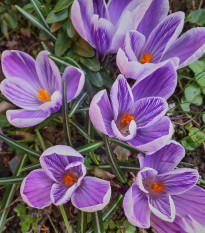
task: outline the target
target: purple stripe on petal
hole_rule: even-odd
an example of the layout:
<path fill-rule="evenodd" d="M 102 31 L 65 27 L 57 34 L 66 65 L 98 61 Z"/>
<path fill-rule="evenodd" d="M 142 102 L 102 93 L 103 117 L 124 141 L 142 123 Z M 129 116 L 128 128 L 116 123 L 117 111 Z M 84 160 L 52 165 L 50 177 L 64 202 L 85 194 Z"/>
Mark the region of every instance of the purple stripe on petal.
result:
<path fill-rule="evenodd" d="M 4 79 L 1 83 L 1 90 L 4 95 L 12 102 L 16 105 L 20 107 L 24 108 L 28 110 L 35 110 L 39 109 L 40 102 L 36 94 L 38 93 L 38 91 L 25 81 L 19 78 L 6 78 L 8 79 Z"/>
<path fill-rule="evenodd" d="M 51 96 L 57 90 L 61 92 L 61 76 L 58 68 L 54 62 L 48 56 L 49 52 L 45 51 L 41 51 L 38 55 L 36 59 L 36 70 L 39 78 L 42 85 L 43 89 L 48 91 Z"/>
<path fill-rule="evenodd" d="M 131 114 L 129 113 L 133 113 L 133 95 L 130 87 L 123 75 L 119 75 L 115 82 L 114 83 L 111 88 L 110 95 L 111 102 L 115 121 L 120 117 L 122 117 L 124 113 Z"/>
<path fill-rule="evenodd" d="M 51 188 L 53 184 L 53 182 L 46 174 L 42 169 L 38 169 L 29 173 L 29 175 L 25 178 L 24 179 L 21 185 L 21 190 L 20 190 L 23 201 L 30 206 L 36 208 L 41 209 L 50 205 L 51 204 L 50 195 Z"/>
<path fill-rule="evenodd" d="M 147 155 L 145 158 L 142 154 L 138 155 L 140 163 L 140 168 L 148 167 L 153 168 L 159 172 L 159 174 L 173 170 L 183 158 L 185 155 L 185 151 L 183 146 L 182 146 L 178 143 L 174 141 L 170 141 L 169 143 L 159 150 L 154 153 L 155 154 Z"/>
<path fill-rule="evenodd" d="M 149 127 L 146 128 L 142 128 L 138 129 L 136 136 L 133 140 L 127 142 L 131 145 L 142 151 L 146 151 L 148 155 L 149 154 L 153 153 L 156 151 L 160 149 L 165 145 L 166 145 L 172 136 L 173 132 L 173 127 L 171 122 L 169 118 L 167 117 L 163 117 L 163 118 L 153 125 Z"/>
<path fill-rule="evenodd" d="M 140 81 L 136 81 L 136 82 L 132 88 L 133 95 L 134 97 L 134 101 L 135 101 L 142 98 L 149 97 L 153 96 L 160 97 L 167 99 L 172 95 L 175 90 L 177 83 L 177 74 L 173 65 L 170 61 L 164 65 L 156 70 L 148 76 L 144 78 L 144 79 Z"/>
<path fill-rule="evenodd" d="M 177 169 L 158 175 L 157 178 L 158 178 L 160 183 L 164 183 L 163 184 L 165 188 L 165 191 L 172 195 L 181 194 L 187 191 L 193 187 L 196 183 L 198 180 L 199 175 L 197 171 L 193 169 L 185 168 L 179 168 L 181 169 Z"/>
<path fill-rule="evenodd" d="M 151 194 L 148 196 L 149 202 L 149 206 L 151 210 L 156 216 L 165 221 L 172 222 L 174 221 L 175 217 L 175 206 L 171 196 L 168 194 L 160 190 L 158 194 Z"/>
<path fill-rule="evenodd" d="M 185 33 L 178 39 L 176 41 L 167 51 L 164 55 L 162 59 L 163 60 L 165 60 L 174 57 L 178 57 L 180 60 L 178 69 L 186 66 L 193 62 L 202 56 L 205 52 L 205 28 L 203 27 L 204 28 L 198 27 L 200 28 L 194 28 L 190 30 Z"/>
<path fill-rule="evenodd" d="M 111 191 L 110 182 L 98 178 L 92 177 L 85 177 L 82 181 L 80 186 L 77 189 L 73 195 L 71 200 L 73 205 L 77 208 L 83 211 L 88 212 L 94 212 L 100 210 L 101 210 L 109 203 L 111 195 Z"/>
<path fill-rule="evenodd" d="M 16 77 L 20 78 L 26 82 L 29 83 L 36 89 L 38 88 L 40 83 L 36 72 L 35 65 L 35 61 L 31 56 L 26 53 L 18 51 L 12 50 L 10 51 L 4 51 L 2 54 L 2 69 L 4 73 L 7 78 L 12 78 Z"/>
<path fill-rule="evenodd" d="M 113 132 L 111 128 L 111 122 L 113 119 L 113 115 L 111 107 L 107 94 L 106 90 L 101 90 L 103 91 L 98 92 L 93 98 L 90 105 L 89 111 L 89 115 L 92 122 L 95 127 L 96 128 L 101 132 L 104 134 L 108 135 L 111 137 L 113 136 Z"/>
<path fill-rule="evenodd" d="M 71 101 L 78 96 L 81 92 L 84 86 L 85 80 L 85 76 L 83 72 L 79 69 L 73 66 L 70 66 L 66 68 L 63 75 L 63 81 L 64 79 L 66 80 L 67 92 L 67 102 L 69 102 Z"/>
<path fill-rule="evenodd" d="M 158 97 L 147 97 L 149 98 L 144 98 L 136 101 L 134 105 L 134 113 L 135 121 L 137 125 L 138 128 L 144 127 L 148 127 L 152 125 L 161 119 L 165 114 L 168 108 L 168 105 L 165 99 Z"/>
<path fill-rule="evenodd" d="M 105 2 L 105 0 L 93 0 L 94 15 L 95 14 L 99 15 L 100 18 L 103 18 L 108 19 L 108 15 L 107 6 Z"/>
<path fill-rule="evenodd" d="M 27 110 L 22 109 L 20 110 L 7 110 L 6 115 L 8 120 L 10 124 L 15 126 L 16 127 L 20 128 L 29 127 L 36 125 L 40 123 L 50 116 L 50 114 L 49 112 L 45 112 L 38 110 L 37 111 Z"/>
<path fill-rule="evenodd" d="M 152 32 L 149 37 L 141 54 L 141 58 L 145 53 L 151 53 L 153 57 L 151 62 L 155 63 L 160 62 L 163 55 L 178 37 L 182 30 L 184 22 L 184 13 L 182 12 L 178 12 L 172 14 L 168 16 L 159 24 L 156 27 Z"/>
<path fill-rule="evenodd" d="M 136 184 L 133 184 L 126 193 L 123 202 L 123 206 L 124 212 L 128 220 L 132 225 L 137 226 L 141 228 L 149 228 L 150 226 L 150 209 L 149 209 L 147 196 L 140 190 Z"/>

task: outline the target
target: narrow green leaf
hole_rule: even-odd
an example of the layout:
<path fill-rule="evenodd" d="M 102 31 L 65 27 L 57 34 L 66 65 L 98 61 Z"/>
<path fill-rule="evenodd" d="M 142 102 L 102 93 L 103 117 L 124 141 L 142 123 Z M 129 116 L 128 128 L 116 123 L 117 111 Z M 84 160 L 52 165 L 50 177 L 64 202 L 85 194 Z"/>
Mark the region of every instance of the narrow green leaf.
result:
<path fill-rule="evenodd" d="M 60 211 L 64 221 L 66 228 L 68 232 L 68 233 L 72 233 L 72 230 L 71 230 L 69 222 L 65 211 L 63 205 L 62 205 L 60 206 L 59 207 Z"/>
<path fill-rule="evenodd" d="M 125 142 L 119 140 L 115 138 L 109 138 L 109 141 L 116 144 L 117 145 L 118 145 L 126 149 L 138 154 L 139 153 L 145 154 L 145 152 L 137 150 L 136 148 L 131 146 Z"/>
<path fill-rule="evenodd" d="M 42 24 L 38 19 L 29 13 L 25 11 L 25 10 L 20 7 L 16 5 L 17 10 L 26 18 L 30 21 L 37 27 L 46 33 L 51 39 L 56 40 L 56 37 L 43 25 Z"/>
<path fill-rule="evenodd" d="M 66 17 L 67 19 L 69 15 L 68 13 L 68 9 L 65 9 L 59 12 L 50 11 L 52 12 L 50 12 L 46 19 L 46 22 L 50 24 L 51 23 L 53 23 L 61 21 L 66 19 Z"/>
<path fill-rule="evenodd" d="M 80 106 L 86 97 L 87 96 L 87 92 L 83 93 L 79 98 L 77 98 L 73 104 L 68 116 L 70 118 L 73 116 Z"/>
<path fill-rule="evenodd" d="M 1 202 L 0 210 L 2 210 L 8 206 L 11 203 L 16 192 L 17 184 L 12 184 L 8 186 L 6 192 L 4 194 L 3 200 Z M 6 222 L 6 220 L 9 210 L 9 208 L 8 208 L 0 214 L 0 232 L 3 232 L 4 226 Z M 14 176 L 20 176 L 21 174 L 21 172 L 22 166 L 23 168 L 26 163 L 28 158 L 27 156 L 22 156 L 21 162 L 20 163 L 18 167 L 14 173 Z"/>
<path fill-rule="evenodd" d="M 26 176 L 13 176 L 9 177 L 6 177 L 0 178 L 0 185 L 15 184 L 21 183 L 25 177 Z"/>
<path fill-rule="evenodd" d="M 67 145 L 71 146 L 72 148 L 72 142 L 70 128 L 68 114 L 67 96 L 67 94 L 66 79 L 65 81 L 64 79 L 63 86 L 63 103 L 62 107 L 63 115 L 63 122 L 64 128 L 63 126 L 65 138 Z"/>
<path fill-rule="evenodd" d="M 48 47 L 45 42 L 42 41 L 41 43 L 44 50 L 49 51 L 47 52 L 51 53 L 51 51 Z"/>
<path fill-rule="evenodd" d="M 87 213 L 82 211 L 78 210 L 78 214 L 77 225 L 77 233 L 85 233 L 87 228 Z"/>
<path fill-rule="evenodd" d="M 102 87 L 103 85 L 103 80 L 101 74 L 98 72 L 93 72 L 88 69 L 86 71 L 87 75 L 86 76 L 93 85 L 97 87 Z"/>
<path fill-rule="evenodd" d="M 102 141 L 97 141 L 99 142 L 95 142 L 87 144 L 81 147 L 76 148 L 77 151 L 82 154 L 86 154 L 87 153 L 95 150 L 99 148 L 104 145 L 104 142 Z"/>
<path fill-rule="evenodd" d="M 68 8 L 73 2 L 73 0 L 59 0 L 55 6 L 53 10 L 55 12 L 57 12 L 66 9 L 64 8 Z"/>
<path fill-rule="evenodd" d="M 11 16 L 13 15 L 6 13 L 4 13 L 3 16 L 3 18 L 9 27 L 13 29 L 16 28 L 18 23 L 16 19 L 14 19 L 16 18 Z"/>
<path fill-rule="evenodd" d="M 66 32 L 61 32 L 57 38 L 55 45 L 55 54 L 58 56 L 60 56 L 64 54 L 69 47 L 70 49 L 72 42 L 72 40 L 68 37 Z"/>
<path fill-rule="evenodd" d="M 36 3 L 36 0 L 30 0 L 33 5 L 36 12 L 40 18 L 45 27 L 49 30 L 50 30 L 50 29 L 41 11 Z"/>
<path fill-rule="evenodd" d="M 94 233 L 103 233 L 105 232 L 104 229 L 102 218 L 102 211 L 99 211 L 92 213 L 92 221 L 94 229 Z"/>
<path fill-rule="evenodd" d="M 32 150 L 29 148 L 20 144 L 21 143 L 18 143 L 12 139 L 0 133 L 0 140 L 4 141 L 6 143 L 13 148 L 22 152 L 32 157 L 39 159 L 40 154 L 39 154 L 33 150 Z"/>
<path fill-rule="evenodd" d="M 95 51 L 91 45 L 83 39 L 81 37 L 77 42 L 76 40 L 75 46 L 75 50 L 78 55 L 84 57 L 93 57 L 95 55 Z"/>
<path fill-rule="evenodd" d="M 80 62 L 86 66 L 86 67 L 95 72 L 99 71 L 101 67 L 99 60 L 95 57 L 91 58 L 86 58 L 80 57 Z"/>
<path fill-rule="evenodd" d="M 40 168 L 41 168 L 41 167 L 40 163 L 35 163 L 37 164 L 33 164 L 23 167 L 21 170 L 21 172 L 26 171 L 34 170 Z"/>
<path fill-rule="evenodd" d="M 104 136 L 104 139 L 106 150 L 108 160 L 113 172 L 119 181 L 119 182 L 124 183 L 128 182 L 127 181 L 125 175 L 120 168 L 118 164 L 118 162 L 110 147 L 109 143 L 108 138 L 107 136 Z"/>

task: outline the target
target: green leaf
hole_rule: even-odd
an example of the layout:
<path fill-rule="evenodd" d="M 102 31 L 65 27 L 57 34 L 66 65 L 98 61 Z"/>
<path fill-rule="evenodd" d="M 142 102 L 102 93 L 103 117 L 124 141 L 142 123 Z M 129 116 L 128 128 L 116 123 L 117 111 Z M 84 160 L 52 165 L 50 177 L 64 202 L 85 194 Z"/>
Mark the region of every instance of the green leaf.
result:
<path fill-rule="evenodd" d="M 25 11 L 25 10 L 18 6 L 16 6 L 17 10 L 26 18 L 30 21 L 37 27 L 46 33 L 48 36 L 54 40 L 56 40 L 56 38 L 42 23 L 35 17 L 29 13 Z"/>
<path fill-rule="evenodd" d="M 189 65 L 190 69 L 194 72 L 195 76 L 195 78 L 197 82 L 201 87 L 205 87 L 205 62 L 201 60 L 198 60 Z"/>
<path fill-rule="evenodd" d="M 50 12 L 46 19 L 46 22 L 50 24 L 51 23 L 53 23 L 61 21 L 67 19 L 69 15 L 68 13 L 68 9 L 65 9 L 56 13 L 53 11 Z"/>
<path fill-rule="evenodd" d="M 65 28 L 65 29 L 67 33 L 70 38 L 73 38 L 75 34 L 75 30 L 72 23 L 70 19 L 68 19 L 67 21 L 66 19 Z"/>
<path fill-rule="evenodd" d="M 1 22 L 1 30 L 4 36 L 6 36 L 8 33 L 8 28 L 7 24 L 3 19 Z"/>
<path fill-rule="evenodd" d="M 2 128 L 11 126 L 10 125 L 10 124 L 7 119 L 7 118 L 4 114 L 0 113 L 0 127 Z"/>
<path fill-rule="evenodd" d="M 104 229 L 102 217 L 102 211 L 99 211 L 92 213 L 92 220 L 94 231 L 94 233 L 103 233 L 105 232 Z"/>
<path fill-rule="evenodd" d="M 73 0 L 59 0 L 55 6 L 53 10 L 54 12 L 58 12 L 65 9 L 66 8 L 68 8 L 73 2 Z"/>
<path fill-rule="evenodd" d="M 201 91 L 199 86 L 198 88 L 198 85 L 193 84 L 189 85 L 186 89 L 185 87 L 185 98 L 187 101 L 188 102 L 192 103 L 193 100 L 199 95 L 200 95 Z"/>
<path fill-rule="evenodd" d="M 102 141 L 96 141 L 98 142 L 93 142 L 80 147 L 76 148 L 77 151 L 82 154 L 86 154 L 87 153 L 95 150 L 99 148 L 104 145 L 104 142 Z"/>
<path fill-rule="evenodd" d="M 87 95 L 87 92 L 85 92 L 78 98 L 77 98 L 73 104 L 68 116 L 70 118 L 73 116 L 80 106 L 85 99 Z"/>
<path fill-rule="evenodd" d="M 123 223 L 123 224 L 125 228 L 125 233 L 135 233 L 136 231 L 136 227 L 132 225 L 131 226 L 131 222 L 130 224 L 126 219 Z"/>
<path fill-rule="evenodd" d="M 95 57 L 91 58 L 86 58 L 80 57 L 80 62 L 90 69 L 91 70 L 95 72 L 99 71 L 101 67 L 99 60 Z"/>
<path fill-rule="evenodd" d="M 32 157 L 39 159 L 40 154 L 39 154 L 36 152 L 25 146 L 24 146 L 19 143 L 18 143 L 12 139 L 0 133 L 0 140 L 4 141 L 6 143 L 13 148 L 22 152 Z"/>
<path fill-rule="evenodd" d="M 87 213 L 82 211 L 78 210 L 78 214 L 77 225 L 77 233 L 85 233 L 87 228 Z"/>
<path fill-rule="evenodd" d="M 57 38 L 55 45 L 55 53 L 58 57 L 59 56 L 63 55 L 66 51 L 67 49 L 71 47 L 72 41 L 67 35 L 67 33 L 63 32 L 62 33 L 61 32 Z"/>
<path fill-rule="evenodd" d="M 101 74 L 98 72 L 93 72 L 87 69 L 86 72 L 86 76 L 93 85 L 97 87 L 102 87 L 103 85 L 103 80 Z"/>
<path fill-rule="evenodd" d="M 187 21 L 191 23 L 195 23 L 199 25 L 200 26 L 201 26 L 205 25 L 205 9 L 198 9 L 200 10 L 196 10 L 188 14 L 187 19 Z"/>
<path fill-rule="evenodd" d="M 75 49 L 77 54 L 83 57 L 93 57 L 95 54 L 95 52 L 91 45 L 89 45 L 86 41 L 81 38 L 75 43 Z"/>
<path fill-rule="evenodd" d="M 17 184 L 22 182 L 25 177 L 26 176 L 16 176 L 18 177 L 14 176 L 10 176 L 12 177 L 6 177 L 0 178 L 0 185 L 11 184 Z"/>
<path fill-rule="evenodd" d="M 17 17 L 13 16 L 15 15 L 12 16 L 11 14 L 5 13 L 3 14 L 3 18 L 6 22 L 9 27 L 13 29 L 17 27 L 18 22 L 17 21 Z"/>
<path fill-rule="evenodd" d="M 181 107 L 183 111 L 190 111 L 190 102 L 188 101 L 183 97 L 181 100 Z"/>
<path fill-rule="evenodd" d="M 202 120 L 205 124 L 205 114 L 203 114 L 202 116 Z"/>
<path fill-rule="evenodd" d="M 189 135 L 194 142 L 195 143 L 195 147 L 199 147 L 204 141 L 205 143 L 205 133 L 204 133 L 197 128 L 196 127 L 192 127 L 189 132 Z"/>

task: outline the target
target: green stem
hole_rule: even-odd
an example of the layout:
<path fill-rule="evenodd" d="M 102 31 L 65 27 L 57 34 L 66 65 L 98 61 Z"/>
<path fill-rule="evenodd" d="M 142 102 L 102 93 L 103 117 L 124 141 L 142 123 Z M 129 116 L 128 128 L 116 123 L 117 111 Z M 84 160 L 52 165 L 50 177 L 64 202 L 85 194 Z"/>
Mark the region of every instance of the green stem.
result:
<path fill-rule="evenodd" d="M 78 214 L 77 227 L 77 233 L 85 233 L 87 228 L 87 213 L 82 211 L 78 210 Z"/>
<path fill-rule="evenodd" d="M 38 129 L 35 129 L 36 134 L 39 141 L 44 152 L 46 149 L 46 147 L 43 139 Z"/>
<path fill-rule="evenodd" d="M 68 233 L 72 233 L 72 231 L 70 227 L 69 221 L 68 221 L 66 213 L 62 204 L 61 206 L 59 206 L 60 211 L 64 221 L 66 228 L 68 232 Z"/>
<path fill-rule="evenodd" d="M 98 211 L 93 213 L 92 214 L 92 220 L 94 229 L 94 233 L 104 233 L 105 231 L 104 232 L 104 227 L 102 219 L 102 211 Z"/>

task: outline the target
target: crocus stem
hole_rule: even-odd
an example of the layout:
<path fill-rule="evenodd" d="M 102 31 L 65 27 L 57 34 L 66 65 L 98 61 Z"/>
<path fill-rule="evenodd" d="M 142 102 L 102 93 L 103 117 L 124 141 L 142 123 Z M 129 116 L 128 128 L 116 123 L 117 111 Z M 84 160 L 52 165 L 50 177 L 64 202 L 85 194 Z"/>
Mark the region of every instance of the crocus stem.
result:
<path fill-rule="evenodd" d="M 40 143 L 43 150 L 44 152 L 46 149 L 46 147 L 43 139 L 38 129 L 35 129 L 35 131 Z"/>
<path fill-rule="evenodd" d="M 69 120 L 68 115 L 67 97 L 67 93 L 66 80 L 64 80 L 63 87 L 63 107 L 62 105 L 63 113 L 63 117 L 64 133 L 67 145 L 71 146 L 72 148 L 72 142 L 70 128 Z"/>
<path fill-rule="evenodd" d="M 92 215 L 92 220 L 94 228 L 94 233 L 103 233 L 105 232 L 104 229 L 102 218 L 102 212 L 100 211 L 96 211 L 98 212 L 93 212 Z"/>
<path fill-rule="evenodd" d="M 72 233 L 72 231 L 70 227 L 69 221 L 68 221 L 66 213 L 62 204 L 61 206 L 59 206 L 60 211 L 64 221 L 66 228 L 68 232 L 68 233 Z"/>
<path fill-rule="evenodd" d="M 117 178 L 120 183 L 125 183 L 127 182 L 126 178 L 124 174 L 120 168 L 118 164 L 117 160 L 110 147 L 109 140 L 108 142 L 108 137 L 104 135 L 104 139 L 106 150 L 108 161 L 110 165 L 113 172 Z"/>
<path fill-rule="evenodd" d="M 87 213 L 82 211 L 78 210 L 78 214 L 77 227 L 77 233 L 85 233 L 87 228 Z"/>

